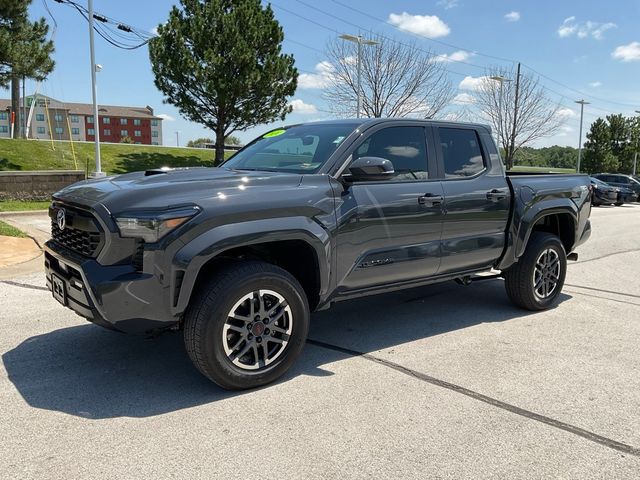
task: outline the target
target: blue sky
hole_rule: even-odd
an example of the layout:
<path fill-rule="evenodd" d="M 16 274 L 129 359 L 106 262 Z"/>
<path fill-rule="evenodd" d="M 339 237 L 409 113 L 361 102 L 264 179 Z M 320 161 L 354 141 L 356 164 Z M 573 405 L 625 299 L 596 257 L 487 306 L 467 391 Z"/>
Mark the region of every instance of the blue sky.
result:
<path fill-rule="evenodd" d="M 579 110 L 572 101 L 583 97 L 593 103 L 585 108 L 585 127 L 596 118 L 611 113 L 632 114 L 635 109 L 640 109 L 640 31 L 638 27 L 640 0 L 610 0 L 606 2 L 591 0 L 397 0 L 392 2 L 364 0 L 275 0 L 272 6 L 285 31 L 284 51 L 293 54 L 301 74 L 300 85 L 292 100 L 296 109 L 284 123 L 327 118 L 326 105 L 321 96 L 323 48 L 339 32 L 356 34 L 374 31 L 405 42 L 414 41 L 422 48 L 466 62 L 447 62 L 451 82 L 460 89 L 457 93 L 473 95 L 473 78 L 484 75 L 486 67 L 511 64 L 506 60 L 522 61 L 527 74 L 532 68 L 549 78 L 540 78 L 550 97 L 563 103 L 567 122 L 554 136 L 537 142 L 538 146 L 556 144 L 577 146 Z M 168 116 L 164 124 L 164 145 L 176 145 L 176 131 L 180 132 L 180 144 L 198 136 L 214 136 L 201 126 L 184 120 L 175 107 L 162 103 L 162 94 L 155 88 L 146 47 L 132 52 L 117 49 L 96 37 L 96 61 L 104 67 L 98 78 L 98 101 L 103 104 L 154 106 L 156 113 Z M 90 102 L 91 96 L 87 22 L 72 8 L 47 0 L 58 25 L 56 36 L 56 70 L 41 88 L 42 93 L 68 102 Z M 149 32 L 165 20 L 173 2 L 168 0 L 94 0 L 95 11 Z M 236 135 L 246 142 L 271 127 L 264 125 Z M 34 0 L 30 10 L 33 17 L 48 16 L 41 0 Z M 367 14 L 357 13 L 344 4 Z M 76 0 L 85 6 L 87 0 Z M 35 85 L 28 83 L 30 93 Z"/>

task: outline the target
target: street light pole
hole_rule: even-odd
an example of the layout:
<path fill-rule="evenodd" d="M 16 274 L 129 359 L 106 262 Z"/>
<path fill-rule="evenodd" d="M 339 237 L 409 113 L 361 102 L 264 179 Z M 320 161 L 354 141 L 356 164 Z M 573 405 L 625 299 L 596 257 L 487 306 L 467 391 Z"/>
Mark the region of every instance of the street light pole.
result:
<path fill-rule="evenodd" d="M 90 51 L 91 69 L 92 93 L 94 124 L 95 154 L 95 172 L 93 172 L 91 176 L 95 178 L 102 177 L 106 175 L 101 169 L 100 141 L 97 96 L 96 69 L 94 45 L 93 6 L 93 0 L 88 0 L 88 11 L 89 35 Z"/>
<path fill-rule="evenodd" d="M 498 81 L 500 85 L 499 93 L 498 106 L 498 126 L 496 134 L 497 138 L 496 145 L 497 143 L 498 152 L 500 152 L 500 144 L 502 132 L 502 121 L 503 99 L 503 88 L 504 82 L 510 82 L 511 80 L 499 75 L 489 77 L 491 80 Z"/>
<path fill-rule="evenodd" d="M 181 146 L 179 144 L 179 133 L 180 133 L 179 131 L 175 131 L 176 137 L 176 145 L 177 147 Z"/>
<path fill-rule="evenodd" d="M 580 173 L 581 158 L 582 144 L 582 139 L 583 119 L 584 105 L 591 104 L 583 99 L 574 102 L 581 105 L 579 136 L 578 157 L 577 164 L 576 173 Z"/>
<path fill-rule="evenodd" d="M 365 39 L 360 35 L 356 36 L 347 34 L 344 34 L 339 36 L 341 39 L 357 43 L 357 87 L 356 85 L 357 106 L 356 117 L 360 119 L 361 105 L 361 65 L 362 45 L 376 45 L 380 43 L 372 40 Z"/>
<path fill-rule="evenodd" d="M 637 170 L 636 171 L 637 166 L 637 160 L 638 154 L 639 140 L 640 132 L 637 132 L 636 140 L 636 144 L 635 148 L 633 166 L 633 173 L 632 173 L 635 177 Z M 635 110 L 635 113 L 640 114 L 640 110 Z M 639 125 L 635 127 L 640 129 L 640 125 Z"/>

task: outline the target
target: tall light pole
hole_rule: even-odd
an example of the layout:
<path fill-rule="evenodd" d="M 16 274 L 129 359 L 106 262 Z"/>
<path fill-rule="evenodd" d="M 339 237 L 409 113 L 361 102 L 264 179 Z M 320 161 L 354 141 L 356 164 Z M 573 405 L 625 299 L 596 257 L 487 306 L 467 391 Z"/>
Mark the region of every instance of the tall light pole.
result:
<path fill-rule="evenodd" d="M 498 152 L 500 152 L 500 143 L 502 132 L 502 120 L 503 98 L 503 86 L 505 82 L 509 82 L 512 80 L 503 76 L 498 75 L 494 76 L 491 76 L 490 79 L 499 82 L 500 86 L 499 88 L 498 111 L 498 128 L 496 133 L 497 135 L 497 144 Z"/>
<path fill-rule="evenodd" d="M 582 139 L 583 119 L 584 105 L 591 104 L 583 99 L 574 102 L 581 105 L 579 136 L 578 157 L 577 164 L 576 173 L 580 173 L 581 158 L 582 144 Z"/>
<path fill-rule="evenodd" d="M 640 131 L 636 133 L 636 143 L 634 155 L 633 168 L 633 173 L 632 173 L 635 177 L 636 173 L 638 152 L 639 142 Z M 635 110 L 635 113 L 640 114 L 640 110 Z M 640 125 L 637 125 L 635 128 L 640 129 Z M 636 118 L 638 124 L 638 117 L 637 119 Z"/>
<path fill-rule="evenodd" d="M 372 41 L 374 40 L 365 39 L 360 35 L 356 36 L 347 34 L 339 35 L 339 38 L 356 43 L 358 45 L 357 52 L 357 106 L 356 117 L 360 119 L 361 103 L 361 53 L 362 45 L 376 45 L 380 42 Z"/>
<path fill-rule="evenodd" d="M 179 135 L 180 131 L 175 131 L 176 137 L 176 145 L 177 147 L 181 146 L 179 144 Z"/>
<path fill-rule="evenodd" d="M 91 69 L 92 91 L 94 126 L 95 154 L 95 172 L 93 172 L 91 176 L 95 178 L 102 177 L 106 175 L 101 169 L 100 141 L 99 128 L 99 123 L 97 97 L 97 88 L 96 77 L 97 69 L 95 61 L 94 41 L 93 8 L 93 0 L 88 0 L 88 13 L 89 35 L 90 51 Z"/>

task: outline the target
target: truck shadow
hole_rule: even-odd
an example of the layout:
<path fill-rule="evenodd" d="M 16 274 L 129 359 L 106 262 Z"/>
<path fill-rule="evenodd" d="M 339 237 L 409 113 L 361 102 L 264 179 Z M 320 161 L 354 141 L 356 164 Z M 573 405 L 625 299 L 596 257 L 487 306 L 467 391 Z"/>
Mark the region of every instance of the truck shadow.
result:
<path fill-rule="evenodd" d="M 111 332 L 89 324 L 61 329 L 27 339 L 2 357 L 9 378 L 29 406 L 92 419 L 123 417 L 149 417 L 251 393 L 224 391 L 205 379 L 192 365 L 184 349 L 181 334 L 169 334 L 152 340 Z M 463 287 L 448 283 L 340 303 L 330 310 L 313 314 L 310 335 L 311 339 L 362 352 L 371 352 L 484 323 L 514 320 L 530 322 L 532 314 L 512 306 L 506 296 L 502 281 L 494 280 Z M 301 375 L 318 376 L 333 375 L 321 366 L 350 357 L 344 353 L 315 345 L 307 345 L 300 359 L 279 383 Z M 570 295 L 562 294 L 561 301 L 568 299 Z M 263 388 L 279 388 L 277 384 Z"/>

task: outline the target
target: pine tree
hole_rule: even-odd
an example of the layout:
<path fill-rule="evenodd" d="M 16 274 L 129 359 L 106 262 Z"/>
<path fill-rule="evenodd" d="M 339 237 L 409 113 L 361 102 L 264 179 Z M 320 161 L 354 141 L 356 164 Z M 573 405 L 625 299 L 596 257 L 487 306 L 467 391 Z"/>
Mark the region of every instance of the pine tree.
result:
<path fill-rule="evenodd" d="M 156 86 L 166 97 L 165 101 L 176 106 L 184 116 L 213 130 L 216 136 L 216 164 L 224 159 L 224 139 L 235 131 L 284 118 L 291 110 L 287 98 L 295 93 L 298 75 L 292 55 L 281 54 L 281 44 L 284 37 L 283 30 L 275 18 L 270 5 L 263 7 L 260 0 L 181 0 L 180 7 L 174 6 L 166 23 L 158 26 L 158 36 L 150 41 L 149 50 Z"/>
<path fill-rule="evenodd" d="M 587 134 L 587 141 L 584 146 L 584 159 L 582 165 L 582 170 L 588 173 L 610 172 L 615 171 L 618 167 L 618 160 L 613 154 L 611 149 L 612 141 L 611 132 L 608 123 L 604 120 L 599 118 L 591 125 L 590 130 Z"/>

